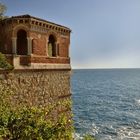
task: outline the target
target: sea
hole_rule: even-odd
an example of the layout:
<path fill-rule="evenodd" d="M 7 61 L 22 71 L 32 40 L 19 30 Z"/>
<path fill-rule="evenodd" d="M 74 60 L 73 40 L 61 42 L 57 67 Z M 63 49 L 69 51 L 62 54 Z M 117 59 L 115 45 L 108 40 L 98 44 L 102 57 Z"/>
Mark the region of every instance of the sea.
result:
<path fill-rule="evenodd" d="M 72 70 L 71 85 L 73 105 L 73 116 L 75 131 L 75 139 L 79 140 L 83 138 L 83 134 L 89 134 L 93 136 L 98 140 L 140 140 L 140 69 L 88 69 L 84 70 L 80 69 L 80 70 Z"/>

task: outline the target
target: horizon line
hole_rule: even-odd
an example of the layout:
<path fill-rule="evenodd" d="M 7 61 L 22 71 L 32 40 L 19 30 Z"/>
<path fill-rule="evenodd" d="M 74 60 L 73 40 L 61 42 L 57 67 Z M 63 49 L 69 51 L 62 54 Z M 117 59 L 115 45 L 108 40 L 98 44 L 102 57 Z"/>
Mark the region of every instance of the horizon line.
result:
<path fill-rule="evenodd" d="M 92 70 L 93 69 L 97 70 L 95 69 L 140 69 L 140 67 L 135 67 L 137 68 L 71 68 L 74 69 L 82 69 L 80 70 L 84 69 L 82 70 L 86 69 L 84 70 L 88 69 L 90 70 L 91 69 Z"/>

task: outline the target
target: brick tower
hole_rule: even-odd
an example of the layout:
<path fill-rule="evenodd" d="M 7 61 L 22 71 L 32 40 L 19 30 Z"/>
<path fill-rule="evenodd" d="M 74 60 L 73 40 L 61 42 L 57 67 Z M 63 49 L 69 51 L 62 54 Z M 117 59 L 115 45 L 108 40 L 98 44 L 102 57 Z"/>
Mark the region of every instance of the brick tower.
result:
<path fill-rule="evenodd" d="M 0 24 L 0 33 L 1 31 L 0 40 L 0 51 L 5 54 L 6 54 L 7 57 L 9 62 L 13 65 L 14 65 L 15 69 L 30 69 L 35 68 L 44 69 L 70 69 L 69 47 L 70 43 L 70 34 L 71 30 L 69 28 L 51 22 L 27 15 L 23 15 L 21 16 L 17 16 L 13 17 L 3 20 Z"/>

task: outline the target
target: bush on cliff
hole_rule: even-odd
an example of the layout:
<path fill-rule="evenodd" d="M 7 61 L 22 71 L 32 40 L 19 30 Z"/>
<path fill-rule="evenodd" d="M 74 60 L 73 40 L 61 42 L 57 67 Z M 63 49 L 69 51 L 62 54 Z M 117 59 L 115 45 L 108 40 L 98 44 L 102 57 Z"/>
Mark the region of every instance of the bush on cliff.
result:
<path fill-rule="evenodd" d="M 70 140 L 72 139 L 69 128 L 66 127 L 66 118 L 63 116 L 60 117 L 56 123 L 52 123 L 52 121 L 46 120 L 46 116 L 44 112 L 44 111 L 41 110 L 36 108 L 26 108 L 26 107 L 19 110 L 7 110 L 6 112 L 4 111 L 0 113 L 0 137 L 5 139 L 16 140 L 55 140 L 59 139 L 64 140 Z"/>
<path fill-rule="evenodd" d="M 48 118 L 48 114 L 54 109 L 53 106 L 44 109 L 36 107 L 30 107 L 26 106 L 23 104 L 16 106 L 12 103 L 12 98 L 14 94 L 7 86 L 2 86 L 0 83 L 0 140 L 72 140 L 72 133 L 73 129 L 70 124 L 70 126 L 68 126 L 68 120 L 66 115 L 62 113 L 58 118 L 56 121 L 52 121 L 52 118 Z"/>

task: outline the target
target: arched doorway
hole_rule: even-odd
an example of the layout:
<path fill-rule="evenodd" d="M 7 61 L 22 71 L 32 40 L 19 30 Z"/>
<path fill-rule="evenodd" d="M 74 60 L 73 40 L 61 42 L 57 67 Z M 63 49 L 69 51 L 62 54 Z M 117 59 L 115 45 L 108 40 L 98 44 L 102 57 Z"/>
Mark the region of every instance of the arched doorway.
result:
<path fill-rule="evenodd" d="M 22 29 L 18 31 L 17 34 L 17 54 L 20 55 L 27 55 L 28 51 L 27 38 L 27 34 L 25 30 Z"/>
<path fill-rule="evenodd" d="M 51 57 L 55 57 L 56 55 L 56 41 L 54 36 L 52 35 L 49 36 L 48 49 L 48 55 Z"/>

